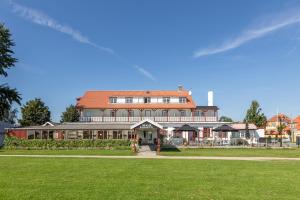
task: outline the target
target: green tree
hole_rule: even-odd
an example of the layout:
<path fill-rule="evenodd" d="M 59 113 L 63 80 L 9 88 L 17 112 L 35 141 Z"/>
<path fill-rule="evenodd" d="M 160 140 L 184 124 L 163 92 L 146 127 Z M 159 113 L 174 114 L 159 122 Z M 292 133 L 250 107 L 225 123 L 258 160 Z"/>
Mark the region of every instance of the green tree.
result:
<path fill-rule="evenodd" d="M 283 132 L 286 127 L 286 125 L 282 123 L 282 119 L 280 117 L 279 121 L 279 125 L 277 127 L 277 131 L 278 133 L 281 137 L 280 143 L 280 147 L 282 147 L 283 143 Z"/>
<path fill-rule="evenodd" d="M 66 110 L 62 113 L 61 118 L 61 122 L 78 122 L 79 120 L 80 114 L 74 105 L 70 105 L 70 106 L 66 108 Z"/>
<path fill-rule="evenodd" d="M 22 126 L 28 126 L 41 125 L 51 120 L 51 114 L 48 107 L 45 104 L 40 98 L 36 98 L 33 100 L 27 101 L 25 105 L 21 107 L 21 111 L 22 117 L 19 121 Z"/>
<path fill-rule="evenodd" d="M 219 120 L 221 122 L 233 122 L 232 118 L 225 116 L 221 116 Z"/>
<path fill-rule="evenodd" d="M 247 111 L 246 116 L 244 120 L 245 123 L 252 123 L 256 125 L 258 127 L 265 127 L 266 123 L 267 123 L 267 119 L 263 112 L 262 111 L 258 102 L 254 100 L 253 102 L 252 100 L 250 107 Z"/>
<path fill-rule="evenodd" d="M 7 72 L 8 69 L 14 66 L 17 61 L 17 59 L 13 57 L 14 51 L 13 53 L 12 47 L 14 46 L 14 42 L 12 41 L 10 32 L 1 22 L 0 25 L 0 76 L 4 76 L 5 77 L 8 75 Z M 6 119 L 8 113 L 13 111 L 12 107 L 13 103 L 21 104 L 21 99 L 20 95 L 17 91 L 16 89 L 12 89 L 6 84 L 0 84 L 0 121 L 9 121 L 9 119 Z"/>
<path fill-rule="evenodd" d="M 9 110 L 5 110 L 2 121 L 12 124 L 15 124 L 17 121 L 17 116 L 18 110 L 16 109 L 11 109 Z"/>

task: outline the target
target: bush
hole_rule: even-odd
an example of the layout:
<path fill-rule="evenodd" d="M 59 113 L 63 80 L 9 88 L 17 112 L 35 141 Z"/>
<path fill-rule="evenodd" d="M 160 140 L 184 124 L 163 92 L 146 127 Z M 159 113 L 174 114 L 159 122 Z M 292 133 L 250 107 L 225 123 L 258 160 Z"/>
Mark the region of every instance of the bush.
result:
<path fill-rule="evenodd" d="M 43 140 L 39 139 L 33 140 L 21 139 L 14 137 L 6 137 L 4 141 L 4 148 L 9 149 L 130 149 L 130 145 L 132 143 L 128 140 Z"/>

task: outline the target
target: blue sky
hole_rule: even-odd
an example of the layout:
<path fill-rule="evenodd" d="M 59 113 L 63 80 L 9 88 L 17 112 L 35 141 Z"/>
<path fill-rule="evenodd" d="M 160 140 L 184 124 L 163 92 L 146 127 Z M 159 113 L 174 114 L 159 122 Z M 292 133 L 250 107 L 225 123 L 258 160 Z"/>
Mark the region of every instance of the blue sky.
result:
<path fill-rule="evenodd" d="M 6 82 L 19 90 L 23 98 L 23 103 L 32 98 L 41 97 L 51 109 L 53 121 L 59 121 L 61 112 L 70 104 L 75 104 L 75 98 L 81 96 L 87 90 L 132 90 L 155 89 L 176 89 L 179 84 L 192 91 L 194 98 L 199 105 L 207 105 L 207 90 L 213 90 L 215 94 L 215 104 L 220 107 L 220 114 L 229 116 L 236 120 L 242 120 L 252 99 L 258 100 L 267 116 L 275 114 L 277 109 L 294 117 L 300 114 L 300 91 L 299 87 L 300 63 L 300 1 L 295 0 L 249 1 L 175 1 L 117 0 L 103 1 L 79 1 L 65 0 L 59 1 L 35 0 L 19 1 L 0 0 L 0 20 L 11 30 L 15 44 L 15 55 L 19 60 L 15 68 L 11 69 L 7 78 L 1 78 L 1 82 Z"/>

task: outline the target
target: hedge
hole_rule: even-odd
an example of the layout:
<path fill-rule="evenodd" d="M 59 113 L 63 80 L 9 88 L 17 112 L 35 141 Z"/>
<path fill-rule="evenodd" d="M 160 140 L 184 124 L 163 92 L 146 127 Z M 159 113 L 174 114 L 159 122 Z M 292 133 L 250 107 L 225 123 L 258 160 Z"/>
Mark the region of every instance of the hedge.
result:
<path fill-rule="evenodd" d="M 130 145 L 132 143 L 128 140 L 45 140 L 37 139 L 33 140 L 21 139 L 14 137 L 5 137 L 4 144 L 4 148 L 7 149 L 130 149 Z"/>

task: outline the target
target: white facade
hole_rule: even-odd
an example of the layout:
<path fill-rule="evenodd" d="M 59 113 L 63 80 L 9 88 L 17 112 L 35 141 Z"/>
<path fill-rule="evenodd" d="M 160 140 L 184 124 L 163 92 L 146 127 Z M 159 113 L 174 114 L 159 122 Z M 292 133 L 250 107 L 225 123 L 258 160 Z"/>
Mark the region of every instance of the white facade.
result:
<path fill-rule="evenodd" d="M 144 99 L 147 96 L 143 97 L 129 97 L 130 98 L 132 98 L 132 103 L 126 103 L 126 99 L 127 97 L 114 97 L 118 99 L 116 99 L 116 103 L 111 103 L 114 104 L 145 104 Z M 150 99 L 150 104 L 153 103 L 164 103 L 163 100 L 165 98 L 169 98 L 170 100 L 169 104 L 170 103 L 175 103 L 179 104 L 180 103 L 179 100 L 181 98 L 187 98 L 185 97 L 149 97 Z"/>

